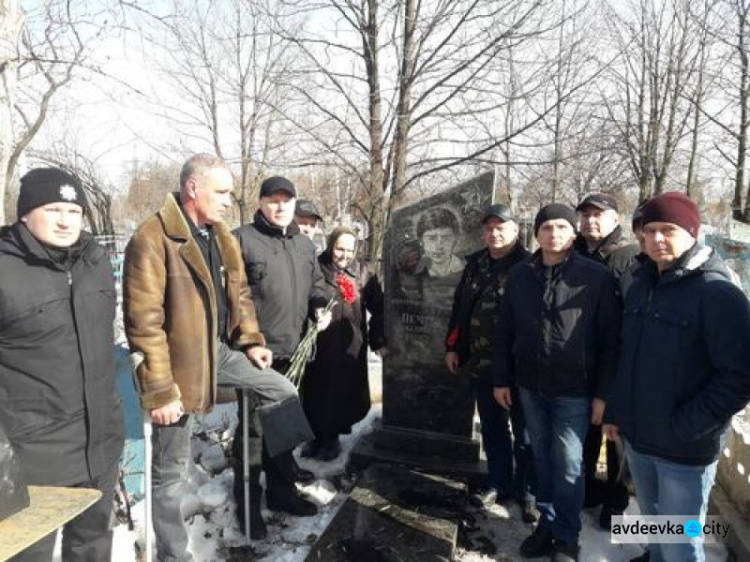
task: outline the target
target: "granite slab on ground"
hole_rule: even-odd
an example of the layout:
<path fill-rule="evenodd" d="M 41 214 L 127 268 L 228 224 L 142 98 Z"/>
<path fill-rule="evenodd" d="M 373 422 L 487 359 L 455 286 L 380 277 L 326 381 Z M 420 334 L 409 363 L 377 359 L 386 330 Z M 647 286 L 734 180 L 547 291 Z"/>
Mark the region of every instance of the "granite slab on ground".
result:
<path fill-rule="evenodd" d="M 388 464 L 373 464 L 365 472 L 347 500 L 325 532 L 316 543 L 306 560 L 311 561 L 336 562 L 400 561 L 407 562 L 452 560 L 457 541 L 459 524 L 458 517 L 466 500 L 467 491 L 464 483 L 439 476 Z"/>

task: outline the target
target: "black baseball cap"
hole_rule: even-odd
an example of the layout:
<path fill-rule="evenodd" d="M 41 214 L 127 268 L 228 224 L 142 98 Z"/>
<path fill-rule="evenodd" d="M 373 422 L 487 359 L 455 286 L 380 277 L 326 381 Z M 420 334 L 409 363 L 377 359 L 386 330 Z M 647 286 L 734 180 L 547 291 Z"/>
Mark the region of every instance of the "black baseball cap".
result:
<path fill-rule="evenodd" d="M 296 189 L 293 183 L 286 178 L 279 176 L 275 176 L 265 179 L 262 183 L 260 189 L 259 197 L 264 197 L 272 195 L 280 191 L 286 192 L 292 197 L 296 197 Z"/>
<path fill-rule="evenodd" d="M 516 221 L 512 214 L 509 207 L 503 204 L 494 204 L 487 207 L 483 212 L 481 217 L 480 224 L 484 224 L 488 219 L 494 217 L 499 219 L 504 222 L 511 221 Z"/>
<path fill-rule="evenodd" d="M 300 199 L 296 201 L 295 215 L 302 217 L 314 217 L 319 221 L 323 221 L 322 217 L 311 200 L 305 199 Z"/>
<path fill-rule="evenodd" d="M 617 200 L 613 196 L 603 193 L 595 193 L 589 195 L 582 200 L 575 210 L 579 213 L 589 206 L 597 208 L 601 210 L 613 210 L 619 212 Z"/>

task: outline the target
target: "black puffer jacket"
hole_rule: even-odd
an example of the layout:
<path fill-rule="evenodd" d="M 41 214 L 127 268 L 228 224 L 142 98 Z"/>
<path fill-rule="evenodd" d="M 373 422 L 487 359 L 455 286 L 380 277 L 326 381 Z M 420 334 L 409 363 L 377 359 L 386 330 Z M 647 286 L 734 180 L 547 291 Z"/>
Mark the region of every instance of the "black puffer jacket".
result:
<path fill-rule="evenodd" d="M 285 234 L 267 221 L 259 210 L 255 215 L 253 224 L 245 225 L 233 231 L 240 243 L 248 281 L 261 330 L 265 337 L 267 347 L 273 351 L 275 359 L 290 358 L 299 343 L 307 319 L 311 317 L 315 308 L 326 307 L 325 282 L 319 267 L 313 242 L 300 232 L 295 223 L 290 224 Z"/>
<path fill-rule="evenodd" d="M 75 248 L 79 254 L 68 271 L 50 256 L 23 224 L 17 223 L 0 231 L 0 369 L 0 421 L 19 454 L 26 475 L 31 484 L 66 485 L 87 481 L 101 475 L 117 461 L 123 447 L 123 421 L 116 386 L 113 324 L 116 302 L 113 272 L 106 250 L 84 232 Z"/>
<path fill-rule="evenodd" d="M 710 248 L 696 244 L 669 270 L 658 276 L 654 262 L 646 259 L 635 273 L 624 303 L 621 358 L 605 419 L 616 424 L 635 450 L 684 464 L 705 465 L 717 460 L 720 450 L 720 438 L 733 414 L 743 408 L 750 398 L 750 307 L 744 294 L 731 283 L 729 271 Z"/>
<path fill-rule="evenodd" d="M 606 396 L 608 380 L 616 368 L 621 315 L 619 298 L 615 280 L 605 267 L 571 251 L 564 262 L 552 268 L 550 280 L 546 279 L 540 250 L 530 258 L 513 267 L 508 274 L 504 298 L 500 301 L 493 357 L 493 385 L 499 387 L 516 384 L 548 396 Z"/>

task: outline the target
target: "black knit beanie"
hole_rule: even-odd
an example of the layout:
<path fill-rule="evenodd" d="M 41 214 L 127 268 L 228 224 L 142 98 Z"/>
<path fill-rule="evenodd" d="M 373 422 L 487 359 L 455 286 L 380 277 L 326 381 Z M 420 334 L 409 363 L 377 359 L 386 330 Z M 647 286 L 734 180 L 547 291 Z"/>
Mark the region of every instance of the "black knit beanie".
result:
<path fill-rule="evenodd" d="M 79 204 L 85 210 L 87 206 L 85 194 L 79 181 L 72 175 L 58 168 L 37 168 L 24 175 L 21 179 L 17 207 L 17 218 L 19 219 L 36 208 L 50 203 L 63 202 Z"/>
<path fill-rule="evenodd" d="M 537 214 L 534 223 L 534 234 L 536 236 L 541 225 L 545 222 L 550 220 L 563 219 L 568 221 L 572 226 L 574 230 L 577 230 L 577 216 L 575 211 L 566 205 L 555 203 L 544 206 Z"/>

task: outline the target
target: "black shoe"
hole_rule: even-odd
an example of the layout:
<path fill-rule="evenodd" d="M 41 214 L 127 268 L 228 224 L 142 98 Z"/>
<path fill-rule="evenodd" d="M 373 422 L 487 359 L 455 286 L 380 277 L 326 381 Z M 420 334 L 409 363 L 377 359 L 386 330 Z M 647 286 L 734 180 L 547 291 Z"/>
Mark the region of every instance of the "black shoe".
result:
<path fill-rule="evenodd" d="M 262 540 L 267 538 L 268 532 L 260 510 L 260 506 L 255 504 L 251 498 L 250 513 L 250 540 Z M 245 534 L 245 526 L 244 509 L 238 507 L 237 512 L 240 530 L 243 535 Z"/>
<path fill-rule="evenodd" d="M 647 549 L 643 554 L 637 557 L 630 560 L 630 562 L 649 562 L 650 560 L 650 553 Z"/>
<path fill-rule="evenodd" d="M 553 539 L 551 530 L 547 526 L 538 525 L 533 533 L 522 542 L 520 548 L 520 552 L 523 557 L 530 558 L 542 557 L 550 554 L 553 548 Z"/>
<path fill-rule="evenodd" d="M 606 505 L 605 504 L 602 508 L 599 519 L 599 523 L 600 527 L 604 530 L 611 531 L 612 520 L 612 516 L 621 516 L 623 511 L 618 511 Z"/>
<path fill-rule="evenodd" d="M 537 523 L 540 517 L 540 513 L 534 501 L 525 500 L 527 501 L 519 501 L 520 506 L 522 515 L 521 517 L 523 522 L 528 523 Z"/>
<path fill-rule="evenodd" d="M 341 454 L 341 445 L 338 436 L 330 439 L 326 439 L 322 444 L 318 450 L 316 456 L 317 459 L 323 461 L 330 461 L 335 459 Z"/>
<path fill-rule="evenodd" d="M 304 444 L 300 452 L 300 456 L 304 458 L 315 458 L 321 446 L 321 442 L 316 439 Z"/>
<path fill-rule="evenodd" d="M 498 500 L 498 494 L 496 489 L 492 488 L 485 488 L 476 490 L 469 495 L 469 503 L 476 508 L 486 509 L 495 504 Z"/>
<path fill-rule="evenodd" d="M 303 468 L 299 466 L 295 459 L 293 463 L 293 470 L 295 481 L 302 484 L 309 484 L 315 481 L 316 477 L 313 472 Z"/>
<path fill-rule="evenodd" d="M 268 508 L 273 511 L 282 511 L 295 516 L 302 517 L 313 516 L 317 514 L 318 510 L 315 504 L 303 498 L 295 491 L 286 491 L 279 493 L 272 493 L 267 491 L 266 495 Z"/>
<path fill-rule="evenodd" d="M 578 543 L 570 543 L 562 541 L 555 541 L 551 558 L 551 562 L 577 562 L 580 550 Z"/>

